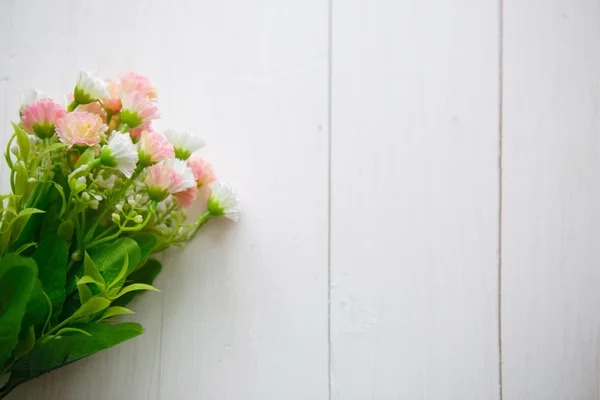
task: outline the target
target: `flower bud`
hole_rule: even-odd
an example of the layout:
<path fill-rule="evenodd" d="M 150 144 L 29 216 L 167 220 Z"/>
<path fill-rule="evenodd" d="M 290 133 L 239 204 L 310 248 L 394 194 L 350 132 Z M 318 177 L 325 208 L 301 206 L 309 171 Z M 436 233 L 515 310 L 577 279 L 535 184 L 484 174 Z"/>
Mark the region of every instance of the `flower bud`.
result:
<path fill-rule="evenodd" d="M 86 192 L 85 191 L 82 195 L 83 200 L 85 201 L 89 201 L 90 199 L 90 197 L 88 193 Z"/>
<path fill-rule="evenodd" d="M 17 145 L 13 145 L 10 150 L 11 150 L 12 153 L 16 156 L 18 155 L 19 149 Z"/>
<path fill-rule="evenodd" d="M 143 217 L 141 215 L 137 215 L 133 220 L 135 223 L 139 224 L 143 222 Z"/>
<path fill-rule="evenodd" d="M 120 221 L 120 215 L 116 213 L 113 213 L 111 216 L 112 221 L 115 223 L 119 223 Z"/>

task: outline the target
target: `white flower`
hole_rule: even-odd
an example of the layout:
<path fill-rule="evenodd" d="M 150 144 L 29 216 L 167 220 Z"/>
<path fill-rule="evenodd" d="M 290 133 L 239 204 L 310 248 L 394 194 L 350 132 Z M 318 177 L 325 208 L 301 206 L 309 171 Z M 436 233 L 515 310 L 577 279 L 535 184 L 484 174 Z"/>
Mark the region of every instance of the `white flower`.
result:
<path fill-rule="evenodd" d="M 109 96 L 108 84 L 100 78 L 86 71 L 80 71 L 78 77 L 76 86 L 74 92 L 74 98 L 77 103 L 82 104 L 87 104 L 100 99 L 108 98 Z"/>
<path fill-rule="evenodd" d="M 130 137 L 129 133 L 121 133 L 114 131 L 108 141 L 107 145 L 103 147 L 100 155 L 103 165 L 113 168 L 115 168 L 122 172 L 127 178 L 130 178 L 135 170 L 138 159 L 138 152 Z"/>
<path fill-rule="evenodd" d="M 208 211 L 214 216 L 224 216 L 234 221 L 239 220 L 240 215 L 239 200 L 236 194 L 230 186 L 224 183 L 218 182 L 214 182 L 212 185 L 212 194 L 208 204 Z"/>
<path fill-rule="evenodd" d="M 174 148 L 176 157 L 183 160 L 187 160 L 192 153 L 206 145 L 206 143 L 203 139 L 196 135 L 192 131 L 186 130 L 181 131 L 171 130 L 166 130 L 164 135 Z"/>
<path fill-rule="evenodd" d="M 113 189 L 115 185 L 116 175 L 110 175 L 109 177 L 105 179 L 101 176 L 99 176 L 96 180 L 97 184 L 102 188 L 106 189 L 111 190 Z"/>
<path fill-rule="evenodd" d="M 34 103 L 40 100 L 51 98 L 44 92 L 39 90 L 33 89 L 27 89 L 26 91 L 22 93 L 21 97 L 21 101 L 22 105 L 23 106 Z"/>

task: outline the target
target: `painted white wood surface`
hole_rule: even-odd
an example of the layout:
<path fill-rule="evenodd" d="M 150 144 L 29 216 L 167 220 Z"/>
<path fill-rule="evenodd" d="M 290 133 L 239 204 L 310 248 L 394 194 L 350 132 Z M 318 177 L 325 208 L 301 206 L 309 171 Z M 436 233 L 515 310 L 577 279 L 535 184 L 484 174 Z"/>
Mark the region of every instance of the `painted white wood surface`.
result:
<path fill-rule="evenodd" d="M 91 68 L 106 76 L 133 70 L 149 76 L 158 87 L 164 126 L 196 128 L 210 143 L 205 153 L 215 164 L 218 176 L 234 185 L 243 197 L 245 211 L 240 224 L 212 223 L 189 248 L 168 254 L 158 284 L 163 293 L 146 295 L 134 307 L 147 332 L 140 338 L 48 375 L 17 390 L 12 399 L 113 399 L 322 400 L 328 397 L 327 303 L 328 209 L 327 4 L 321 0 L 279 1 L 130 1 L 108 2 L 1 0 L 0 5 L 0 127 L 4 143 L 8 136 L 8 119 L 16 116 L 20 90 L 31 85 L 55 95 L 72 89 L 78 68 Z"/>
<path fill-rule="evenodd" d="M 8 139 L 10 118 L 15 119 L 20 91 L 31 86 L 58 95 L 72 88 L 78 67 L 93 69 L 106 76 L 133 69 L 150 76 L 159 88 L 164 122 L 158 127 L 194 127 L 210 142 L 205 154 L 215 163 L 219 177 L 232 183 L 243 196 L 245 211 L 240 224 L 214 223 L 186 250 L 165 254 L 167 268 L 157 282 L 163 293 L 144 295 L 134 307 L 147 332 L 140 338 L 52 373 L 17 390 L 10 399 L 54 400 L 141 399 L 288 400 L 499 399 L 499 147 L 500 3 L 469 0 L 439 1 L 332 0 L 331 7 L 323 0 L 124 1 L 114 2 L 0 0 L 0 122 L 0 146 Z M 599 247 L 593 243 L 598 234 L 600 115 L 600 6 L 596 0 L 504 1 L 502 252 L 502 329 L 503 399 L 600 399 Z M 331 150 L 328 141 L 329 111 L 332 125 Z M 327 280 L 331 280 L 329 320 Z"/>
<path fill-rule="evenodd" d="M 350 0 L 333 2 L 332 125 L 331 294 L 332 400 L 394 399 L 499 399 L 498 307 L 498 215 L 499 37 L 499 16 L 497 4 L 475 0 L 455 1 L 386 1 Z"/>
<path fill-rule="evenodd" d="M 502 234 L 503 376 L 504 399 L 588 400 L 600 398 L 600 289 L 600 131 L 600 2 L 592 0 L 573 0 L 532 1 L 504 0 L 504 30 L 503 221 Z"/>

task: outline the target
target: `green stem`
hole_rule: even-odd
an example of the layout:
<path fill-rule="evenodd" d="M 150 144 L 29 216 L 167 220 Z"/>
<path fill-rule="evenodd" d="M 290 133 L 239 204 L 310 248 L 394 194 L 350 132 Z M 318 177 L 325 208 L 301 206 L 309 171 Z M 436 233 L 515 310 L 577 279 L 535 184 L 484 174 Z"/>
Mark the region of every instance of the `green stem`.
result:
<path fill-rule="evenodd" d="M 121 128 L 120 126 L 119 132 L 124 133 L 129 129 L 129 125 L 126 123 L 122 123 Z"/>
<path fill-rule="evenodd" d="M 52 334 L 57 331 L 64 326 L 71 322 L 73 318 L 73 316 L 71 316 L 60 323 L 40 337 L 36 342 L 37 343 L 41 341 L 46 337 Z"/>
<path fill-rule="evenodd" d="M 140 173 L 139 171 L 135 171 L 133 174 L 120 189 L 120 190 L 115 193 L 115 200 L 127 191 L 127 190 Z M 96 220 L 90 229 L 91 232 L 95 232 L 95 231 L 107 213 L 113 209 L 112 204 L 107 205 L 107 206 Z"/>
<path fill-rule="evenodd" d="M 76 100 L 72 100 L 74 101 L 70 103 L 68 107 L 68 112 L 71 112 L 75 110 L 79 104 Z"/>
<path fill-rule="evenodd" d="M 118 231 L 111 235 L 95 241 L 91 243 L 85 247 L 86 250 L 118 238 L 121 233 L 126 232 L 134 232 L 142 230 L 147 224 L 151 218 L 154 214 L 157 203 L 154 201 L 148 206 L 148 214 L 146 218 L 142 224 L 132 227 L 120 226 Z"/>
<path fill-rule="evenodd" d="M 208 211 L 206 211 L 198 220 L 197 225 L 190 236 L 188 236 L 187 240 L 189 240 L 195 236 L 199 230 L 212 216 L 212 214 Z"/>
<path fill-rule="evenodd" d="M 70 272 L 70 271 L 73 266 L 75 262 L 72 258 L 73 257 L 71 257 L 68 264 L 67 263 L 66 271 L 67 273 Z"/>

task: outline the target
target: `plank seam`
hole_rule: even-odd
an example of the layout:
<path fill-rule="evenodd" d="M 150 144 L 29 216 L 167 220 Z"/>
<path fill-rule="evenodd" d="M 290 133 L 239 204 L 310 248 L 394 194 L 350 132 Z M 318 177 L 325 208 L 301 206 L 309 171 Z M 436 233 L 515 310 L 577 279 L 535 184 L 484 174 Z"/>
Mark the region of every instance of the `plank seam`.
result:
<path fill-rule="evenodd" d="M 328 122 L 327 120 L 328 140 L 328 200 L 327 245 L 328 249 L 327 258 L 327 312 L 328 316 L 327 329 L 328 355 L 328 399 L 332 400 L 332 353 L 331 320 L 331 221 L 332 173 L 332 57 L 332 40 L 333 0 L 328 0 L 328 29 L 327 33 L 328 49 L 327 94 Z"/>
<path fill-rule="evenodd" d="M 502 336 L 502 229 L 503 195 L 503 36 L 504 32 L 503 27 L 504 18 L 503 13 L 504 7 L 503 0 L 499 0 L 499 111 L 499 180 L 498 184 L 499 186 L 498 245 L 498 342 L 499 364 L 499 399 L 503 400 L 503 359 Z"/>

